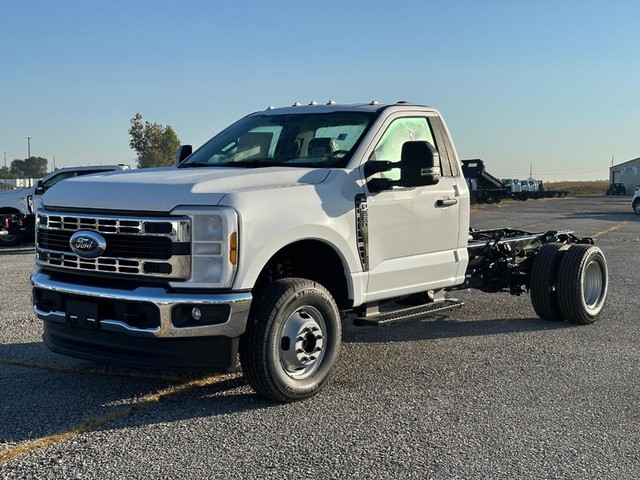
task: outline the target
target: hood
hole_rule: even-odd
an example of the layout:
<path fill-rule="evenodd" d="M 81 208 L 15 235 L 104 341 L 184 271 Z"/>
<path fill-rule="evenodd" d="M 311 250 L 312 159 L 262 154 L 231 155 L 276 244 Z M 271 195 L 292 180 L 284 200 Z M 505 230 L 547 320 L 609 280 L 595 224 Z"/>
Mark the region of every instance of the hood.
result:
<path fill-rule="evenodd" d="M 32 194 L 33 188 L 23 188 L 21 189 L 14 189 L 4 190 L 0 191 L 0 198 L 5 198 L 14 197 L 18 198 L 25 197 Z"/>
<path fill-rule="evenodd" d="M 127 210 L 169 212 L 178 205 L 218 205 L 227 193 L 321 183 L 328 175 L 329 169 L 318 169 L 279 167 L 255 168 L 174 168 L 141 169 L 82 176 L 66 180 L 55 185 L 42 196 L 44 207 L 81 208 L 107 210 Z"/>
<path fill-rule="evenodd" d="M 15 209 L 24 214 L 30 214 L 26 199 L 33 193 L 33 188 L 25 188 L 23 189 L 17 189 L 4 191 L 0 192 L 0 208 L 5 208 Z"/>

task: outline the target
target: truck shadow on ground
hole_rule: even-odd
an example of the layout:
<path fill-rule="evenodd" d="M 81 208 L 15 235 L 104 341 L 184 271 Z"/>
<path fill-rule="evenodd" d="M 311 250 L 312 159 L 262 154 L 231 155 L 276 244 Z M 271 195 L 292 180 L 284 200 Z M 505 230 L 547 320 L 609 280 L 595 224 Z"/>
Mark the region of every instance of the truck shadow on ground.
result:
<path fill-rule="evenodd" d="M 93 425 L 89 430 L 117 428 L 121 422 L 140 425 L 207 416 L 221 415 L 277 406 L 253 393 L 240 373 L 220 375 L 206 372 L 184 373 L 129 370 L 69 358 L 52 354 L 42 342 L 0 344 L 0 453 L 16 444 L 76 430 L 91 421 Z M 185 408 L 185 398 L 198 397 Z"/>
<path fill-rule="evenodd" d="M 472 320 L 452 318 L 451 316 L 437 315 L 426 319 L 410 320 L 391 325 L 368 327 L 354 326 L 351 318 L 343 321 L 343 342 L 349 343 L 390 342 L 400 342 L 443 339 L 465 337 L 556 330 L 576 327 L 576 325 L 564 322 L 550 322 L 537 318 L 501 318 Z"/>
<path fill-rule="evenodd" d="M 0 452 L 14 444 L 73 430 L 89 421 L 102 418 L 116 418 L 91 429 L 114 429 L 203 417 L 209 417 L 274 408 L 299 408 L 279 404 L 261 398 L 250 389 L 241 373 L 209 376 L 214 380 L 201 386 L 179 390 L 194 380 L 207 378 L 207 374 L 183 374 L 129 370 L 72 359 L 52 354 L 42 342 L 0 345 L 0 377 L 2 384 L 0 391 Z M 425 320 L 414 320 L 382 327 L 355 327 L 348 318 L 343 323 L 343 342 L 347 344 L 419 341 L 461 337 L 515 333 L 572 328 L 571 324 L 546 322 L 540 319 L 524 318 L 468 320 L 438 316 Z M 171 393 L 173 386 L 179 393 Z M 158 396 L 158 392 L 170 392 Z"/>

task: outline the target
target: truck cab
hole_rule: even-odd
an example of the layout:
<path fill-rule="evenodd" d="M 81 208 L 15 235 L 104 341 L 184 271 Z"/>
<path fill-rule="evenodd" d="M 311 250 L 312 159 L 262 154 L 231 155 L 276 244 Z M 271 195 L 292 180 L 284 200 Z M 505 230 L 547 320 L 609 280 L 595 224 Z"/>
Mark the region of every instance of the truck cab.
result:
<path fill-rule="evenodd" d="M 48 189 L 37 216 L 37 268 L 33 277 L 36 311 L 45 324 L 45 341 L 54 350 L 86 358 L 130 364 L 153 361 L 139 351 L 157 351 L 154 341 L 173 337 L 175 347 L 161 357 L 171 367 L 198 363 L 191 358 L 199 339 L 215 337 L 220 346 L 213 355 L 207 345 L 208 366 L 226 370 L 234 368 L 240 337 L 248 327 L 249 307 L 282 279 L 297 277 L 321 286 L 339 310 L 374 308 L 379 302 L 431 290 L 436 291 L 464 283 L 468 258 L 469 194 L 453 144 L 441 115 L 433 108 L 403 103 L 382 105 L 375 103 L 350 105 L 303 105 L 260 111 L 242 118 L 206 143 L 173 168 L 132 171 L 126 174 L 77 178 Z M 120 289 L 116 281 L 106 290 L 104 277 L 140 286 L 138 290 Z M 69 315 L 90 328 L 83 330 L 69 324 Z M 126 241 L 138 244 L 136 250 L 115 247 Z M 299 360 L 291 360 L 292 368 L 305 370 Z M 117 341 L 119 355 L 107 353 L 115 347 Z M 100 306 L 100 320 L 91 304 Z M 321 321 L 308 321 L 322 330 Z"/>

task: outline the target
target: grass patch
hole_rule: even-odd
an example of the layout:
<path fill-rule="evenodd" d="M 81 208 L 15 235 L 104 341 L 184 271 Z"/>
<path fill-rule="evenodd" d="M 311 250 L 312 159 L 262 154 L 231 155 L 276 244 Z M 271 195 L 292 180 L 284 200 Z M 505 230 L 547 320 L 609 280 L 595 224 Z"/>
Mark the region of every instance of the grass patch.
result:
<path fill-rule="evenodd" d="M 595 196 L 604 195 L 609 183 L 608 181 L 602 180 L 597 181 L 571 181 L 549 182 L 545 182 L 545 186 L 548 190 L 565 191 L 569 191 L 568 195 L 577 196 Z"/>

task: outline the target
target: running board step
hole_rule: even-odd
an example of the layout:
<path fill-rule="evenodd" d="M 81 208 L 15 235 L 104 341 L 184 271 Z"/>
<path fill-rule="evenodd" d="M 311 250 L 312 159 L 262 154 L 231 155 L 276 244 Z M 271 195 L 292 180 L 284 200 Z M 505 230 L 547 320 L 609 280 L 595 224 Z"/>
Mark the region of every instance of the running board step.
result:
<path fill-rule="evenodd" d="M 432 314 L 455 308 L 459 308 L 463 306 L 464 302 L 454 299 L 446 299 L 442 301 L 429 303 L 417 306 L 384 312 L 375 315 L 356 317 L 354 320 L 354 325 L 359 326 L 376 326 L 385 325 L 418 318 Z"/>

